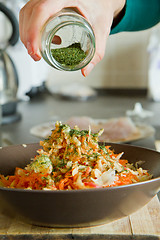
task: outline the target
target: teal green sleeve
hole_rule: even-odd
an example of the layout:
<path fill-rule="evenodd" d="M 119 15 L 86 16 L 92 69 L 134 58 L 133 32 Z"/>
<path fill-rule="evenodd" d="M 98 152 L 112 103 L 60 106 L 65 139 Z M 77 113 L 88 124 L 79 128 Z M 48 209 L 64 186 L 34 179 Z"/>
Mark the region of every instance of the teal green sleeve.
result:
<path fill-rule="evenodd" d="M 144 30 L 150 28 L 160 22 L 160 0 L 126 0 L 126 6 L 125 13 L 123 17 L 119 23 L 111 30 L 111 34 L 114 34 L 119 32 L 130 31 L 137 31 Z"/>

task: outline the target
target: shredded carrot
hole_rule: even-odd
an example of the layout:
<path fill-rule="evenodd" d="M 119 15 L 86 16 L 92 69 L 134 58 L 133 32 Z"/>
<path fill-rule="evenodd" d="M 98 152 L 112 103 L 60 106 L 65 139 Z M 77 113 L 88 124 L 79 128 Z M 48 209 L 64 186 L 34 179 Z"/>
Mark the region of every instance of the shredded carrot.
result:
<path fill-rule="evenodd" d="M 152 177 L 147 171 L 129 164 L 129 161 L 125 159 L 121 159 L 122 153 L 115 153 L 111 146 L 107 146 L 99 145 L 99 137 L 102 131 L 92 134 L 90 129 L 80 131 L 77 125 L 73 130 L 67 125 L 57 122 L 53 131 L 52 129 L 52 134 L 45 140 L 39 142 L 43 149 L 38 149 L 36 155 L 24 169 L 16 167 L 14 176 L 6 176 L 0 175 L 0 186 L 11 188 L 18 188 L 40 190 L 66 190 L 92 188 L 103 188 L 124 185 L 142 181 L 149 179 Z"/>
<path fill-rule="evenodd" d="M 122 159 L 120 159 L 119 162 L 121 165 L 126 166 L 126 165 L 128 162 L 128 160 Z"/>

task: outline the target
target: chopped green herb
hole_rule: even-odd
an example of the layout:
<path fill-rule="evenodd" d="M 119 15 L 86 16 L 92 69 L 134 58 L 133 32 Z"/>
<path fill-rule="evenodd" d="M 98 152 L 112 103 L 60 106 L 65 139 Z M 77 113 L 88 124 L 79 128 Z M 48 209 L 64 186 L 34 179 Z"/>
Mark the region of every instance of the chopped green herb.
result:
<path fill-rule="evenodd" d="M 108 154 L 108 152 L 105 146 L 106 145 L 100 145 L 99 147 L 102 149 L 105 154 Z"/>
<path fill-rule="evenodd" d="M 63 168 L 66 164 L 66 160 L 65 162 L 64 159 L 60 159 L 62 160 L 58 163 L 57 167 L 59 168 Z"/>
<path fill-rule="evenodd" d="M 75 43 L 69 46 L 64 48 L 52 49 L 51 51 L 52 55 L 55 59 L 56 61 L 65 66 L 73 66 L 77 65 L 86 58 L 86 54 L 81 48 L 81 47 L 80 43 Z"/>
<path fill-rule="evenodd" d="M 87 130 L 80 130 L 82 131 L 75 129 L 71 129 L 69 133 L 72 138 L 73 135 L 84 136 L 85 136 L 89 134 L 89 131 Z"/>

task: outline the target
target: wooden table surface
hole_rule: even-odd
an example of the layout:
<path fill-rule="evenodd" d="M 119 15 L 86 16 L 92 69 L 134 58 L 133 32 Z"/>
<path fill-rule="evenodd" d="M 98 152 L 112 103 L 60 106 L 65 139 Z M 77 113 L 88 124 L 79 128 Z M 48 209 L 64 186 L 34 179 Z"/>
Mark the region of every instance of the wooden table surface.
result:
<path fill-rule="evenodd" d="M 0 240 L 29 240 L 36 239 L 34 240 L 45 239 L 50 240 L 54 239 L 63 240 L 80 239 L 87 240 L 91 239 L 95 240 L 99 239 L 120 240 L 131 240 L 129 239 L 140 240 L 144 239 L 155 240 L 160 239 L 160 204 L 156 195 L 148 204 L 138 211 L 131 215 L 107 224 L 102 225 L 93 227 L 81 228 L 51 228 L 34 226 L 24 222 L 22 222 L 17 216 L 7 217 L 3 211 L 0 214 Z"/>

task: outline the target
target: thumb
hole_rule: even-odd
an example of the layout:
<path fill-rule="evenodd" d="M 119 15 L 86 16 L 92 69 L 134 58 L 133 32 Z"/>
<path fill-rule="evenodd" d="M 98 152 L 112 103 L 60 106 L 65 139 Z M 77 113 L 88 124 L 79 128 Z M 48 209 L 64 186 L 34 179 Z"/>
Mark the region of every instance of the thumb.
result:
<path fill-rule="evenodd" d="M 106 42 L 107 39 L 109 35 L 110 29 L 109 27 L 105 34 L 104 35 L 104 31 L 100 32 L 98 31 L 97 33 L 95 32 L 96 45 L 96 49 L 95 54 L 93 58 L 90 63 L 81 70 L 83 76 L 88 76 L 89 74 L 93 69 L 103 58 L 105 54 Z"/>
<path fill-rule="evenodd" d="M 94 66 L 95 66 L 93 62 L 90 62 L 88 65 L 81 70 L 82 74 L 84 77 L 88 76 L 91 71 L 93 70 Z"/>
<path fill-rule="evenodd" d="M 98 46 L 98 49 L 97 49 L 93 58 L 90 63 L 81 70 L 83 76 L 86 76 L 84 77 L 88 76 L 95 66 L 103 59 L 105 52 L 105 44 L 101 45 L 102 44 L 98 44 L 101 46 L 96 45 Z M 106 42 L 105 40 L 104 42 Z"/>

